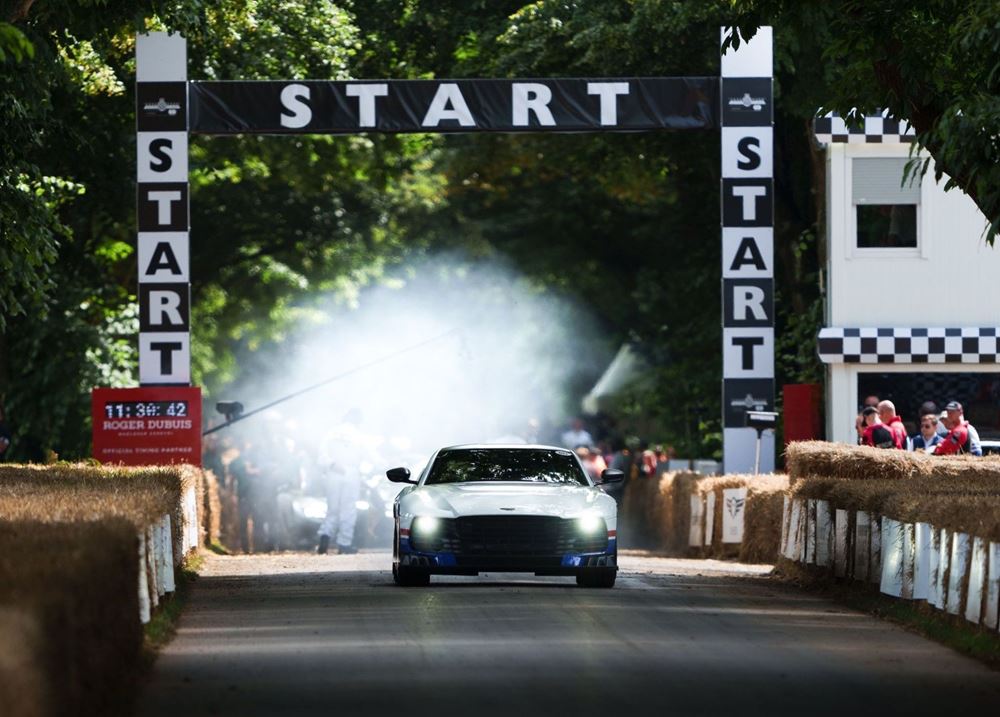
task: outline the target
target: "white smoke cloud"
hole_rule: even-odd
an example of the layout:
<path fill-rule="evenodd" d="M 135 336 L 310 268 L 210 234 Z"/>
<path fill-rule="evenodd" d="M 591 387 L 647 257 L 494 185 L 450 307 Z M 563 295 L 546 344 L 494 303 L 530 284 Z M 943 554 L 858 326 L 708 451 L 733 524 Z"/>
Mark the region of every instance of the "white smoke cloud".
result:
<path fill-rule="evenodd" d="M 531 418 L 561 428 L 561 421 L 578 411 L 579 398 L 600 374 L 616 347 L 603 339 L 591 317 L 576 303 L 545 291 L 496 260 L 484 262 L 441 256 L 408 265 L 401 281 L 364 290 L 353 307 L 328 300 L 321 302 L 321 321 L 297 331 L 274 353 L 273 365 L 266 376 L 252 369 L 231 392 L 250 410 L 291 392 L 376 361 L 380 362 L 277 407 L 269 416 L 249 418 L 243 426 L 250 430 L 272 430 L 280 424 L 300 441 L 315 442 L 352 407 L 362 408 L 365 431 L 386 441 L 411 442 L 414 452 L 426 454 L 443 445 L 489 441 L 502 436 L 525 435 Z M 392 358 L 385 358 L 435 337 L 441 338 Z"/>

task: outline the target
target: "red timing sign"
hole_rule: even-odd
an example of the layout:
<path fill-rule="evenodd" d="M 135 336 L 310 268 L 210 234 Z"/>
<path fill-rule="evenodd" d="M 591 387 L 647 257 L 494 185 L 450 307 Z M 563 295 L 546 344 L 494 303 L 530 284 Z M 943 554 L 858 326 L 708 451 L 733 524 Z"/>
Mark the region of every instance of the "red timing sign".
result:
<path fill-rule="evenodd" d="M 128 465 L 162 465 L 176 463 L 188 463 L 201 466 L 201 387 L 164 386 L 117 389 L 113 388 L 94 388 L 92 393 L 93 457 L 103 463 L 118 463 Z"/>

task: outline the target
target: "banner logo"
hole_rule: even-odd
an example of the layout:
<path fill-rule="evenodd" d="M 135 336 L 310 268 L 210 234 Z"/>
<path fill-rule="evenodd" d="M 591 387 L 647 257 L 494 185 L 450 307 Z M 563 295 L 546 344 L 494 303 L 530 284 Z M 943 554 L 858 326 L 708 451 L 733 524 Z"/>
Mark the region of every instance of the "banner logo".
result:
<path fill-rule="evenodd" d="M 727 105 L 737 111 L 742 111 L 751 110 L 755 112 L 760 112 L 767 103 L 766 99 L 762 97 L 752 97 L 748 91 L 741 97 L 730 98 Z"/>
<path fill-rule="evenodd" d="M 162 95 L 157 101 L 145 103 L 142 109 L 148 114 L 166 114 L 170 116 L 175 116 L 181 108 L 180 104 L 176 102 L 168 102 Z"/>

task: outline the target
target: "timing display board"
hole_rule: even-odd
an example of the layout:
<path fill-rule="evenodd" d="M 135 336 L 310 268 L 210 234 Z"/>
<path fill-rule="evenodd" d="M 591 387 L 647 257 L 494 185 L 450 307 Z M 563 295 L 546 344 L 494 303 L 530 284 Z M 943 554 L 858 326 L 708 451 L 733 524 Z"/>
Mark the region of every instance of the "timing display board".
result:
<path fill-rule="evenodd" d="M 201 390 L 197 387 L 140 387 L 136 388 L 94 388 L 92 394 L 93 457 L 103 463 L 116 463 L 128 465 L 160 465 L 176 463 L 201 464 Z"/>

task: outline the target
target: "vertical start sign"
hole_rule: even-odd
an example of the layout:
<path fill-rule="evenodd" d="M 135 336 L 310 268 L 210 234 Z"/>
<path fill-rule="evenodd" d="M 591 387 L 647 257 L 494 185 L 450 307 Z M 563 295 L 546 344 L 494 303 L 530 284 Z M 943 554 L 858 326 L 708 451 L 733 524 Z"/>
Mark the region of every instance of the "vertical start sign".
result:
<path fill-rule="evenodd" d="M 725 473 L 751 473 L 754 469 L 757 433 L 744 425 L 747 410 L 774 411 L 774 387 L 773 150 L 772 27 L 760 27 L 754 37 L 722 55 L 720 90 L 721 148 L 722 287 L 723 327 L 723 448 Z M 774 467 L 774 433 L 768 431 L 761 440 L 761 472 L 771 472 Z"/>
<path fill-rule="evenodd" d="M 140 324 L 139 345 L 139 379 L 141 385 L 169 385 L 186 386 L 190 384 L 190 278 L 188 156 L 188 96 L 186 42 L 180 34 L 153 33 L 136 37 L 137 82 L 136 86 L 138 266 Z"/>
<path fill-rule="evenodd" d="M 197 387 L 139 387 L 135 388 L 95 388 L 92 393 L 93 457 L 103 463 L 134 465 L 162 465 L 176 463 L 201 464 L 201 390 Z"/>

